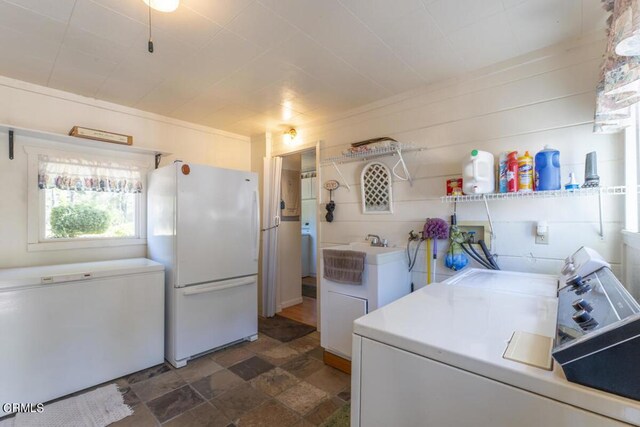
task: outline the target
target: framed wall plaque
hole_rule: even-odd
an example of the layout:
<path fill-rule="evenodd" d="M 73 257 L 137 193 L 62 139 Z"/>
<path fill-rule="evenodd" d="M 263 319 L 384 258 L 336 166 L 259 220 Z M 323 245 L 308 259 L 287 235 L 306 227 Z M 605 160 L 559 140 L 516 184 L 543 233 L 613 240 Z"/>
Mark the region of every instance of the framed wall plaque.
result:
<path fill-rule="evenodd" d="M 129 135 L 126 135 L 88 128 L 76 126 L 74 126 L 69 133 L 70 136 L 112 143 L 127 145 L 132 145 L 133 141 L 133 137 Z"/>

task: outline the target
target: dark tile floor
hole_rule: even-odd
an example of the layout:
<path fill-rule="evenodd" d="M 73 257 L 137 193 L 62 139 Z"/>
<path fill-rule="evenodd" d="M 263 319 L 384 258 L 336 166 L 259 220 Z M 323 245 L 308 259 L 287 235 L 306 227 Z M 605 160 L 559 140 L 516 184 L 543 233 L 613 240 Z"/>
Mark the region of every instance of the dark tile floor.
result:
<path fill-rule="evenodd" d="M 134 410 L 135 414 L 111 425 L 116 427 L 131 426 L 221 426 L 256 426 L 273 427 L 330 425 L 347 427 L 349 422 L 345 420 L 350 398 L 350 376 L 324 365 L 319 340 L 319 334 L 315 332 L 297 340 L 285 344 L 262 334 L 256 342 L 239 344 L 189 362 L 185 368 L 175 369 L 168 364 L 160 365 L 117 380 L 118 385 L 125 393 L 125 400 Z"/>

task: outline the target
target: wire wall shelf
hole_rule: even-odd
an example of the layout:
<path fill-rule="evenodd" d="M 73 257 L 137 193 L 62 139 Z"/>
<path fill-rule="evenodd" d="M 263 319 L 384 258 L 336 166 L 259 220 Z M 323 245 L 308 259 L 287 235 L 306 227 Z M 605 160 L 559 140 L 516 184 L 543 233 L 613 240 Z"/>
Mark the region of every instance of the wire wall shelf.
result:
<path fill-rule="evenodd" d="M 399 143 L 391 143 L 391 144 L 359 152 L 349 153 L 343 153 L 342 155 L 323 159 L 320 163 L 327 164 L 338 163 L 336 164 L 347 163 L 353 161 L 373 159 L 379 157 L 396 155 L 399 151 L 404 152 L 413 151 L 412 145 Z"/>
<path fill-rule="evenodd" d="M 412 179 L 403 156 L 403 153 L 415 151 L 421 151 L 425 149 L 424 147 L 416 147 L 412 144 L 406 144 L 395 142 L 386 145 L 377 147 L 357 152 L 346 152 L 339 156 L 326 158 L 321 160 L 321 165 L 332 165 L 345 183 L 345 186 L 351 190 L 338 166 L 340 164 L 348 163 L 356 161 L 366 160 L 370 160 L 382 157 L 391 156 L 397 156 L 398 160 L 391 169 L 393 176 L 402 181 L 408 181 L 412 186 Z"/>
<path fill-rule="evenodd" d="M 459 203 L 470 202 L 477 202 L 497 200 L 530 199 L 561 198 L 578 197 L 604 195 L 626 195 L 627 186 L 611 186 L 609 187 L 603 187 L 583 188 L 572 190 L 559 190 L 547 191 L 527 192 L 505 193 L 476 194 L 472 195 L 445 196 L 440 198 L 443 203 L 455 202 Z"/>

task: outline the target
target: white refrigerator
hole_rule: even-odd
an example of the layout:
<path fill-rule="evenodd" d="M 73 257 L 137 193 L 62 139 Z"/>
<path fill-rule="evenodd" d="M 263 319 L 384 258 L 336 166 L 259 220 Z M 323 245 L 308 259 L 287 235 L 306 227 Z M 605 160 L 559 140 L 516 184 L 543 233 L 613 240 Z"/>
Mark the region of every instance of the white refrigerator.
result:
<path fill-rule="evenodd" d="M 165 265 L 165 336 L 165 358 L 176 367 L 182 367 L 191 359 L 199 355 L 240 340 L 252 340 L 257 338 L 257 277 L 260 229 L 259 218 L 258 178 L 255 173 L 178 162 L 152 171 L 149 176 L 147 193 L 148 201 L 148 257 Z"/>

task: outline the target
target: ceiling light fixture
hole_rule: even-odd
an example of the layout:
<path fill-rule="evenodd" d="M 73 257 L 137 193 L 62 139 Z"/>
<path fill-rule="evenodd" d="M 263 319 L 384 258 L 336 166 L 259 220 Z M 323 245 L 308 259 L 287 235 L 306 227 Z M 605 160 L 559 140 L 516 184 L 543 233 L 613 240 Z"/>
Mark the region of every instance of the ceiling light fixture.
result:
<path fill-rule="evenodd" d="M 143 0 L 145 4 L 154 9 L 161 12 L 172 12 L 176 10 L 179 6 L 180 0 Z"/>
<path fill-rule="evenodd" d="M 283 138 L 285 145 L 292 145 L 297 135 L 297 133 L 296 129 L 292 128 L 287 131 L 284 132 Z"/>

